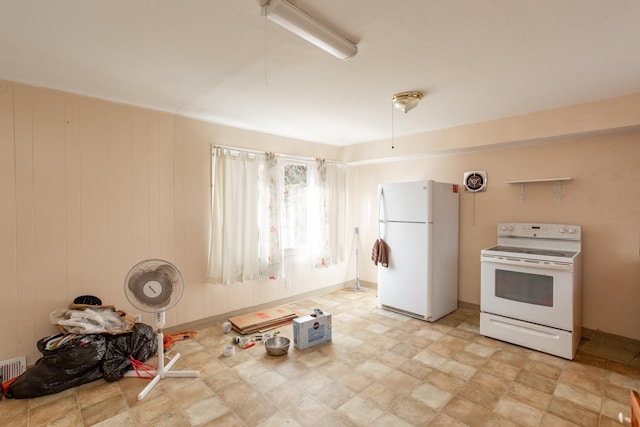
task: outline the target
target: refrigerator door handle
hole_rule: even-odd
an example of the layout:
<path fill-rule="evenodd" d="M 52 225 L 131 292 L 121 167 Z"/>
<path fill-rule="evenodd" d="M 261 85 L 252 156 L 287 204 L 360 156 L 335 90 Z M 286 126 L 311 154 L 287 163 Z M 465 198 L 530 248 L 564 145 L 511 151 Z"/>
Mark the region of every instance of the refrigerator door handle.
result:
<path fill-rule="evenodd" d="M 380 183 L 379 187 L 378 202 L 378 239 L 382 239 L 382 234 L 381 227 L 387 222 L 381 217 L 383 198 L 384 194 L 382 185 Z"/>

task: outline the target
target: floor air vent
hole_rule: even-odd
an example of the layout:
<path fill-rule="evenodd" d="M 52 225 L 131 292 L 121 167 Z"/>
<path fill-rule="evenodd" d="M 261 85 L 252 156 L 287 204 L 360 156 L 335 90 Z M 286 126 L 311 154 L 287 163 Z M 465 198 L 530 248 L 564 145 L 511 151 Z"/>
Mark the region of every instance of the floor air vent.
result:
<path fill-rule="evenodd" d="M 19 357 L 3 361 L 0 361 L 0 371 L 3 383 L 17 377 L 26 371 L 26 356 Z"/>

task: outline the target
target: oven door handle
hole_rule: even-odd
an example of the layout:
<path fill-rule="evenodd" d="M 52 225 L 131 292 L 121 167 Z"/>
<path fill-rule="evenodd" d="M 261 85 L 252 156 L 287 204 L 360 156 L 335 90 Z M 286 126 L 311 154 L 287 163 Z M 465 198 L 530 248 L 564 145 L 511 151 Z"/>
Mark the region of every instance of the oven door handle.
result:
<path fill-rule="evenodd" d="M 516 259 L 505 258 L 499 257 L 501 258 L 483 255 L 481 258 L 481 262 L 487 262 L 495 264 L 510 265 L 550 270 L 565 271 L 573 271 L 573 264 L 569 263 L 561 263 L 553 262 L 545 263 L 542 261 L 531 261 Z"/>

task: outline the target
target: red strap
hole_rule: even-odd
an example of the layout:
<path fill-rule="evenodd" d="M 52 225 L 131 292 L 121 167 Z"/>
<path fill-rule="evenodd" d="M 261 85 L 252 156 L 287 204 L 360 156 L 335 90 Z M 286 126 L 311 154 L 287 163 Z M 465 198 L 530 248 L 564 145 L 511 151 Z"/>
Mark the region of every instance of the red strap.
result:
<path fill-rule="evenodd" d="M 156 369 L 154 366 L 144 363 L 136 359 L 130 355 L 129 358 L 134 371 L 135 371 L 138 378 L 145 378 L 150 379 L 155 376 L 151 371 Z M 141 375 L 141 371 L 147 375 L 145 376 Z"/>

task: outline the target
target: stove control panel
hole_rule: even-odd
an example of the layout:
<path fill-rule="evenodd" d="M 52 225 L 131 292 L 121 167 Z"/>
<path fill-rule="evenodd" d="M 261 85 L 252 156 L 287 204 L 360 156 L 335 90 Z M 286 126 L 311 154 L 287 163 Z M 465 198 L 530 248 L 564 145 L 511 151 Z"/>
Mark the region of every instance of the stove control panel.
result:
<path fill-rule="evenodd" d="M 581 240 L 581 227 L 577 225 L 555 224 L 527 223 L 500 223 L 498 226 L 498 236 L 507 237 L 520 237 L 535 238 L 550 239 L 573 240 Z"/>

